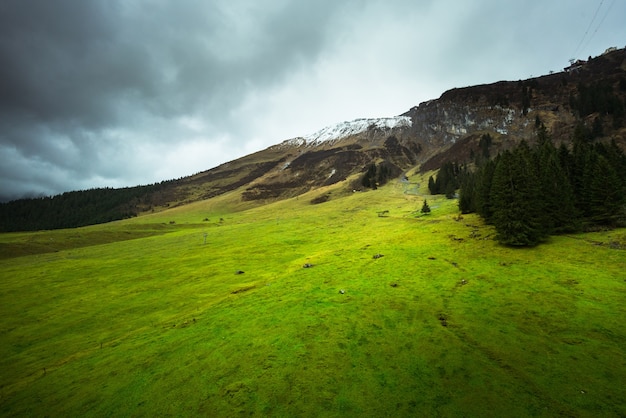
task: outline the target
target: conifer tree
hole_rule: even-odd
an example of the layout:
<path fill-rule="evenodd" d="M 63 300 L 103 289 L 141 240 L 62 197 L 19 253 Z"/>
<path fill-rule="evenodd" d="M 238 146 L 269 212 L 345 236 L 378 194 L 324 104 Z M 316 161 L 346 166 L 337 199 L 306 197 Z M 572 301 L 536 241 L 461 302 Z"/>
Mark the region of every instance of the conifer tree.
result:
<path fill-rule="evenodd" d="M 375 164 L 371 164 L 368 168 L 368 169 L 362 180 L 362 185 L 365 187 L 371 188 L 375 190 L 377 189 L 377 186 L 376 182 L 377 178 L 376 174 L 377 174 L 376 166 Z"/>
<path fill-rule="evenodd" d="M 564 167 L 562 166 L 557 149 L 553 145 L 549 136 L 545 136 L 543 140 L 536 151 L 538 153 L 537 160 L 537 172 L 539 177 L 541 206 L 543 212 L 540 220 L 548 233 L 553 233 L 572 232 L 578 228 L 579 220 L 579 214 L 575 207 L 574 193 Z"/>
<path fill-rule="evenodd" d="M 541 217 L 541 208 L 538 204 L 538 182 L 533 166 L 522 146 L 513 153 L 508 151 L 503 154 L 495 169 L 493 178 L 491 196 L 493 208 L 493 222 L 496 229 L 499 242 L 505 245 L 518 246 L 533 246 L 539 243 L 546 235 L 544 228 L 540 221 Z"/>
<path fill-rule="evenodd" d="M 573 151 L 571 159 L 570 176 L 570 182 L 574 192 L 576 209 L 577 208 L 583 217 L 588 216 L 587 206 L 584 201 L 586 193 L 585 189 L 586 189 L 590 179 L 590 170 L 592 158 L 592 148 L 589 143 L 578 137 L 574 142 Z"/>
<path fill-rule="evenodd" d="M 459 201 L 458 203 L 460 211 L 465 214 L 475 212 L 477 211 L 476 200 L 476 180 L 478 176 L 473 173 L 467 173 L 463 178 L 460 190 Z"/>
<path fill-rule="evenodd" d="M 426 198 L 423 203 L 422 207 L 420 211 L 423 214 L 428 214 L 432 211 L 431 210 L 428 204 Z"/>
<path fill-rule="evenodd" d="M 494 172 L 497 165 L 501 157 L 498 155 L 495 159 L 487 161 L 479 170 L 476 177 L 474 199 L 476 207 L 476 210 L 481 217 L 488 223 L 492 223 L 493 210 L 491 198 L 491 191 Z"/>
<path fill-rule="evenodd" d="M 456 182 L 448 182 L 445 188 L 444 193 L 446 197 L 446 198 L 451 199 L 455 197 L 455 193 L 457 186 L 456 187 Z"/>
<path fill-rule="evenodd" d="M 583 198 L 588 221 L 594 224 L 613 225 L 619 224 L 622 220 L 623 214 L 624 196 L 620 187 L 620 178 L 616 171 L 605 157 L 601 155 L 595 155 L 586 172 L 584 194 Z"/>
<path fill-rule="evenodd" d="M 436 183 L 433 177 L 434 176 L 430 176 L 428 181 L 428 185 L 430 193 L 434 195 L 439 193 Z"/>
<path fill-rule="evenodd" d="M 456 190 L 459 186 L 459 178 L 461 175 L 461 169 L 458 164 L 451 162 L 447 162 L 442 165 L 437 174 L 436 180 L 431 177 L 429 179 L 429 189 L 432 194 L 445 194 L 447 198 L 453 198 Z"/>

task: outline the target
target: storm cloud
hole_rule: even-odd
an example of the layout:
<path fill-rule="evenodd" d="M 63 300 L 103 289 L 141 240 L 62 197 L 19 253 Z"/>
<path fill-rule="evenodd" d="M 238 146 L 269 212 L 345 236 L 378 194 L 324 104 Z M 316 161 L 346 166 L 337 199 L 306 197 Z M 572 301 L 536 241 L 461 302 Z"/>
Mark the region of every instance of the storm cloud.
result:
<path fill-rule="evenodd" d="M 307 2 L 283 0 L 254 1 L 148 0 L 92 1 L 64 0 L 4 0 L 0 5 L 0 200 L 103 186 L 117 187 L 148 183 L 192 174 L 298 135 L 305 135 L 331 123 L 362 117 L 393 116 L 421 102 L 438 97 L 445 89 L 503 79 L 518 79 L 560 70 L 575 53 L 581 58 L 600 54 L 609 46 L 623 47 L 626 31 L 620 17 L 626 16 L 625 2 L 552 1 L 508 2 L 489 0 L 468 2 L 452 1 L 325 1 Z"/>

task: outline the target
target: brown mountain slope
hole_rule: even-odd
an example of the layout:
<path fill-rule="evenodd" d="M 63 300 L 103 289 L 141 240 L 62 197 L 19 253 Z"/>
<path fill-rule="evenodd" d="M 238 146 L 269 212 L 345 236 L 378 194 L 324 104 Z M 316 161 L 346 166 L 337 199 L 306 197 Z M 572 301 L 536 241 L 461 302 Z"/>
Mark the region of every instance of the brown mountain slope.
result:
<path fill-rule="evenodd" d="M 534 140 L 537 121 L 543 123 L 557 143 L 570 142 L 577 127 L 584 126 L 590 131 L 597 119 L 602 125 L 602 134 L 595 140 L 614 140 L 623 147 L 626 143 L 626 133 L 623 113 L 626 106 L 626 51 L 622 49 L 599 56 L 570 70 L 522 81 L 503 81 L 490 84 L 448 90 L 438 99 L 422 103 L 402 115 L 410 118 L 410 124 L 390 128 L 378 127 L 373 123 L 364 131 L 319 142 L 296 138 L 180 181 L 175 187 L 182 201 L 201 199 L 241 187 L 243 199 L 248 200 L 291 197 L 317 187 L 340 182 L 357 173 L 364 173 L 372 163 L 385 164 L 395 175 L 418 165 L 424 171 L 437 169 L 445 161 L 469 162 L 479 150 L 478 144 L 482 135 L 488 133 L 493 139 L 491 154 L 514 146 L 522 140 L 530 141 Z M 607 111 L 601 103 L 587 106 L 583 112 L 575 102 L 581 99 L 581 85 L 605 91 L 609 89 L 621 110 Z M 603 101 L 607 97 L 593 97 L 588 100 Z"/>

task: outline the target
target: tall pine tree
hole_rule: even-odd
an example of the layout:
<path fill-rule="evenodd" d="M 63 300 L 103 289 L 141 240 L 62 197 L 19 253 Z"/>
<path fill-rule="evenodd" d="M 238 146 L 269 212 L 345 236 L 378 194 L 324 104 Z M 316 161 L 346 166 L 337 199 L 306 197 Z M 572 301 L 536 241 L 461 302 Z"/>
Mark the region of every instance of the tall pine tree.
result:
<path fill-rule="evenodd" d="M 571 232 L 579 228 L 579 214 L 575 207 L 574 192 L 567 176 L 567 172 L 561 163 L 561 159 L 549 136 L 545 136 L 536 149 L 537 157 L 537 171 L 539 178 L 542 213 L 541 221 L 548 233 L 556 233 Z"/>
<path fill-rule="evenodd" d="M 620 185 L 621 183 L 620 178 L 614 167 L 612 167 L 607 158 L 601 155 L 594 155 L 585 173 L 583 194 L 584 208 L 589 222 L 596 225 L 606 225 L 613 226 L 618 225 L 623 221 L 624 213 L 624 197 Z"/>
<path fill-rule="evenodd" d="M 476 196 L 476 181 L 478 177 L 475 173 L 466 173 L 463 178 L 461 186 L 458 205 L 461 212 L 465 214 L 475 212 L 477 211 Z"/>
<path fill-rule="evenodd" d="M 495 159 L 487 161 L 479 170 L 477 174 L 477 179 L 475 183 L 475 193 L 474 198 L 477 212 L 487 223 L 491 223 L 494 211 L 491 197 L 491 193 L 493 178 L 496 167 L 501 159 L 499 154 Z"/>
<path fill-rule="evenodd" d="M 540 201 L 538 197 L 539 183 L 532 163 L 526 150 L 522 147 L 513 152 L 506 151 L 499 160 L 494 172 L 491 193 L 491 199 L 493 207 L 493 223 L 496 229 L 499 242 L 505 245 L 516 246 L 534 246 L 543 240 L 547 234 L 541 222 L 542 215 Z"/>

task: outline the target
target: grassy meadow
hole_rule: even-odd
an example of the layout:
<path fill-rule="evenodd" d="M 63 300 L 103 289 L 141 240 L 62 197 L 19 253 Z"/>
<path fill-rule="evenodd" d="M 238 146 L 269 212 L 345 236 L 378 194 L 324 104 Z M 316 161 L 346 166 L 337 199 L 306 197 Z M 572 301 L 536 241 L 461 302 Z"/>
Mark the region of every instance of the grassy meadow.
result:
<path fill-rule="evenodd" d="M 77 229 L 0 235 L 0 416 L 293 416 L 556 417 L 625 417 L 626 408 L 626 252 L 610 244 L 626 242 L 626 230 L 556 237 L 533 249 L 512 249 L 496 244 L 493 229 L 472 214 L 459 219 L 456 201 L 427 196 L 433 213 L 421 216 L 424 187 L 396 182 L 374 191 L 344 194 L 332 189 L 258 207 L 239 202 L 234 194 L 120 222 Z M 331 192 L 331 201 L 313 206 L 309 201 L 319 193 Z"/>

